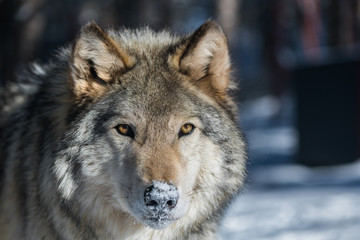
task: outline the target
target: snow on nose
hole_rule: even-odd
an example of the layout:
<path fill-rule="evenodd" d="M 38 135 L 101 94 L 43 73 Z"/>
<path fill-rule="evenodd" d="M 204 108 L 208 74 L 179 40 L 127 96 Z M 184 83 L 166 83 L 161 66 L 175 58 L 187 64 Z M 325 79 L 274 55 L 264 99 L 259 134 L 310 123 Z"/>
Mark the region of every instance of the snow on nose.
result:
<path fill-rule="evenodd" d="M 151 211 L 155 213 L 165 213 L 172 210 L 177 204 L 179 196 L 178 189 L 174 185 L 170 183 L 171 184 L 161 181 L 153 181 L 153 185 L 152 185 L 145 189 L 144 194 L 144 202 L 147 208 Z"/>

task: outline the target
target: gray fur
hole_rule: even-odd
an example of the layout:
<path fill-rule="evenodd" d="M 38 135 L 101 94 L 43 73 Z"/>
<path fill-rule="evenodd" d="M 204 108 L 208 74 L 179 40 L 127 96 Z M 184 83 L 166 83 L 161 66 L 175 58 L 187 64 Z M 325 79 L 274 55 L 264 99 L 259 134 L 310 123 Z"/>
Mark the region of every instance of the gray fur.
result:
<path fill-rule="evenodd" d="M 229 71 L 226 38 L 217 24 L 211 21 L 204 23 L 194 34 L 178 37 L 166 32 L 155 33 L 148 29 L 136 30 L 103 30 L 93 23 L 84 27 L 72 46 L 64 48 L 52 62 L 45 66 L 34 65 L 15 82 L 0 91 L 0 234 L 2 239 L 164 239 L 168 240 L 193 239 L 214 239 L 218 225 L 228 205 L 241 189 L 244 183 L 246 158 L 244 140 L 235 120 L 236 108 L 228 92 L 233 85 Z M 143 192 L 154 180 L 176 185 L 179 190 L 179 203 L 169 214 L 172 219 L 157 227 L 144 220 L 148 213 L 142 205 Z M 136 135 L 132 138 L 119 135 L 115 129 L 120 124 L 129 124 Z M 196 127 L 191 134 L 179 138 L 180 126 L 190 122 Z M 222 56 L 224 61 L 218 62 Z"/>

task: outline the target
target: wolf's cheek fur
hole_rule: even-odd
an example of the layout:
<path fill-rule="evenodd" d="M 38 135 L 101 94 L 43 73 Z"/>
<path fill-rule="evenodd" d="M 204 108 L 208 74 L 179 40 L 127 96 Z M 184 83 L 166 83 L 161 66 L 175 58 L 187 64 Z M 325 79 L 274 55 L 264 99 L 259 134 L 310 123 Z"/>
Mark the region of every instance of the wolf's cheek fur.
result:
<path fill-rule="evenodd" d="M 81 193 L 85 196 L 89 195 L 87 202 L 95 201 L 96 198 L 101 198 L 110 196 L 114 196 L 110 204 L 119 205 L 121 197 L 120 190 L 125 188 L 121 182 L 126 182 L 122 179 L 119 179 L 119 176 L 123 176 L 122 172 L 124 163 L 123 159 L 127 159 L 131 156 L 130 152 L 131 148 L 130 141 L 125 138 L 116 138 L 112 132 L 112 129 L 105 133 L 100 135 L 95 138 L 88 136 L 88 132 L 93 131 L 91 124 L 88 122 L 94 122 L 93 118 L 88 117 L 89 119 L 80 123 L 76 127 L 76 134 L 69 136 L 64 139 L 64 145 L 62 150 L 58 152 L 53 168 L 55 178 L 58 183 L 57 192 L 65 199 L 69 200 L 73 199 L 74 193 Z M 66 145 L 70 138 L 77 143 L 70 146 Z"/>
<path fill-rule="evenodd" d="M 186 190 L 186 195 L 191 197 L 197 176 L 201 166 L 202 156 L 202 151 L 206 150 L 203 148 L 203 144 L 201 140 L 202 136 L 201 135 L 200 130 L 196 129 L 192 135 L 184 137 L 179 141 L 178 149 L 182 159 L 183 165 L 185 169 L 182 179 L 182 184 Z"/>
<path fill-rule="evenodd" d="M 78 186 L 75 182 L 71 173 L 69 170 L 71 168 L 69 163 L 65 158 L 61 157 L 55 162 L 54 172 L 58 182 L 58 191 L 61 195 L 63 198 L 68 200 L 71 199 L 74 193 Z"/>
<path fill-rule="evenodd" d="M 192 179 L 191 186 L 191 202 L 188 213 L 189 218 L 193 218 L 196 219 L 199 213 L 205 213 L 209 210 L 208 206 L 214 204 L 215 198 L 212 197 L 211 189 L 218 184 L 220 179 L 224 180 L 223 175 L 223 171 L 220 163 L 223 161 L 222 156 L 222 152 L 218 146 L 213 143 L 210 139 L 202 135 L 198 141 L 197 145 L 193 146 L 193 154 L 189 157 L 190 163 L 189 161 L 187 172 L 189 176 L 196 176 L 196 178 Z"/>

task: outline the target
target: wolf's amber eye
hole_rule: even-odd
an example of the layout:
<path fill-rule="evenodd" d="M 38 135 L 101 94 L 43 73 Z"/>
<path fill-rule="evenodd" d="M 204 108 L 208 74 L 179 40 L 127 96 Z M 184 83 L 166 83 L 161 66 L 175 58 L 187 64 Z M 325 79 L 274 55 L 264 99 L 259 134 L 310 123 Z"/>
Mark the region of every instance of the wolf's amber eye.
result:
<path fill-rule="evenodd" d="M 187 124 L 182 125 L 179 133 L 179 137 L 183 137 L 182 136 L 191 134 L 195 128 L 195 126 L 194 125 L 190 123 L 185 123 Z"/>
<path fill-rule="evenodd" d="M 115 127 L 117 131 L 119 134 L 133 138 L 134 138 L 134 133 L 132 129 L 129 125 L 125 124 L 120 124 Z"/>

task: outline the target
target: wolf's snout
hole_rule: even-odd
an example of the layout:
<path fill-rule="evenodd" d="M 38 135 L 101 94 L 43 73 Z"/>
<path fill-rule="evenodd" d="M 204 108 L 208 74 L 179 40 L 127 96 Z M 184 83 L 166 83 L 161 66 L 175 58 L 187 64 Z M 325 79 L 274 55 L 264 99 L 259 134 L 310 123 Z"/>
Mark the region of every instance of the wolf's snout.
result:
<path fill-rule="evenodd" d="M 152 185 L 145 189 L 144 196 L 144 202 L 148 209 L 154 212 L 159 212 L 168 211 L 176 207 L 178 201 L 179 195 L 177 187 L 172 184 L 169 184 L 165 182 L 158 181 L 154 181 Z"/>

